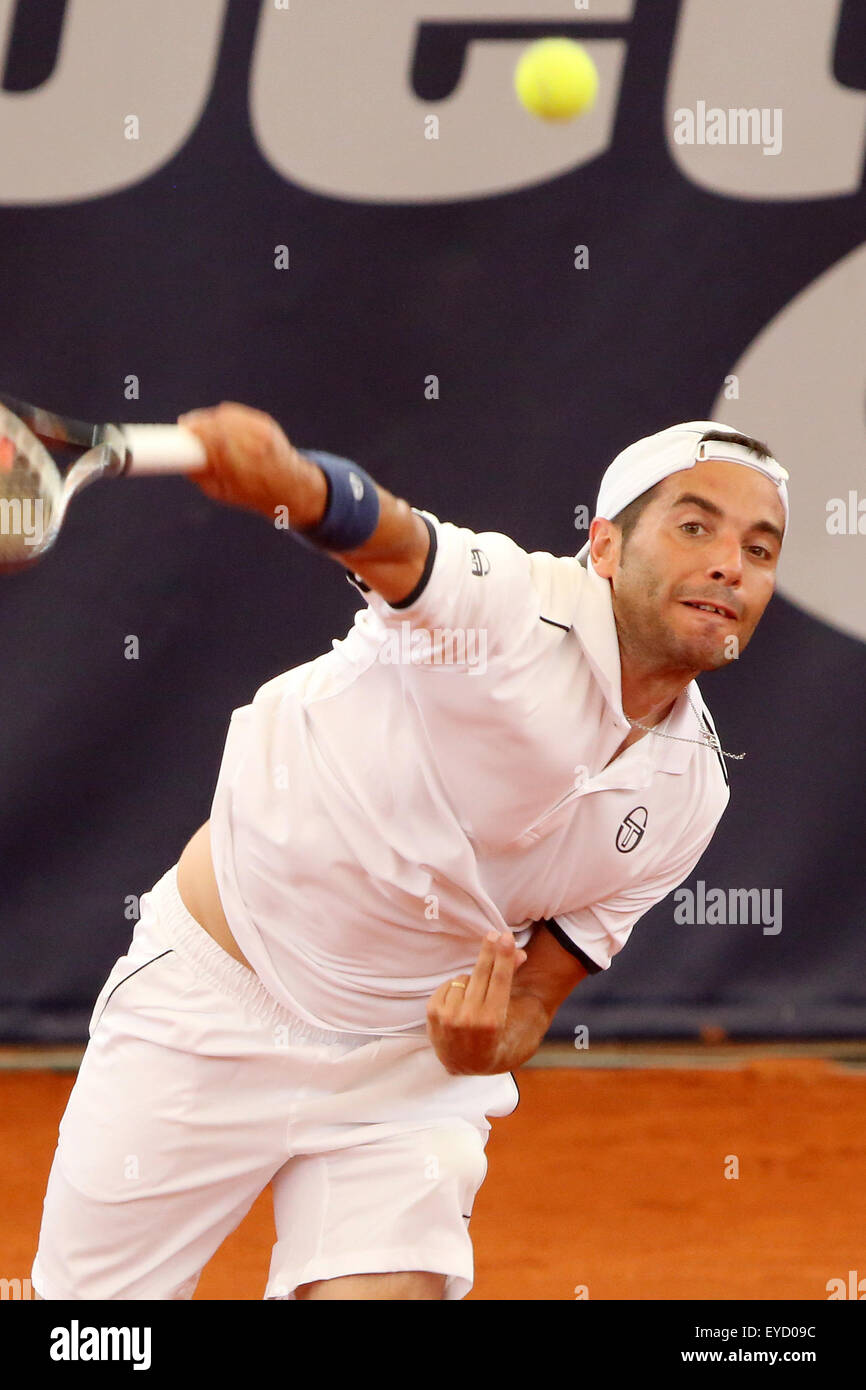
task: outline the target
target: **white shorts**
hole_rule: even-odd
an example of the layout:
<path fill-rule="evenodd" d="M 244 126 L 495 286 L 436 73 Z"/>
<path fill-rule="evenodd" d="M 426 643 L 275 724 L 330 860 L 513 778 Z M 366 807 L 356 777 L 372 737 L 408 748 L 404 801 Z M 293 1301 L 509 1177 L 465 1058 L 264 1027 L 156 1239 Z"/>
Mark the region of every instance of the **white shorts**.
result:
<path fill-rule="evenodd" d="M 474 1199 L 486 1173 L 487 1116 L 508 1115 L 518 1102 L 512 1075 L 451 1077 L 425 1037 L 348 1035 L 314 1029 L 278 1004 L 249 969 L 232 959 L 187 912 L 177 892 L 176 865 L 144 896 L 129 952 L 116 962 L 97 1000 L 89 1026 L 90 1039 L 61 1124 L 46 1193 L 38 1249 L 32 1269 L 32 1285 L 45 1300 L 162 1300 L 191 1298 L 203 1267 L 271 1182 L 277 1231 L 264 1298 L 290 1298 L 303 1283 L 345 1275 L 406 1270 L 434 1271 L 446 1275 L 445 1298 L 462 1299 L 473 1284 L 473 1257 L 468 1225 Z"/>

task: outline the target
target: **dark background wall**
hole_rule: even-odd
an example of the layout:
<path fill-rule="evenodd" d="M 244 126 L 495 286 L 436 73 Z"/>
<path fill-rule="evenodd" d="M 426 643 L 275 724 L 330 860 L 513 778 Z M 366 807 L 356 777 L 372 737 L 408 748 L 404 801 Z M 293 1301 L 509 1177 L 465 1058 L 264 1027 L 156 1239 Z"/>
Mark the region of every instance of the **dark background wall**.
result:
<path fill-rule="evenodd" d="M 725 748 L 748 756 L 731 764 L 732 803 L 690 884 L 782 890 L 783 925 L 677 925 L 672 897 L 645 917 L 610 971 L 583 984 L 557 1018 L 558 1035 L 586 1023 L 596 1036 L 685 1035 L 716 1025 L 737 1036 L 862 1034 L 866 971 L 866 880 L 861 805 L 866 764 L 866 596 L 857 504 L 866 497 L 863 404 L 866 46 L 862 6 L 831 0 L 715 5 L 617 0 L 582 11 L 563 3 L 396 3 L 264 3 L 4 2 L 0 4 L 0 273 L 2 389 L 84 417 L 172 421 L 180 411 L 232 398 L 273 413 L 296 443 L 356 457 L 382 484 L 448 520 L 509 533 L 524 547 L 571 554 L 583 543 L 574 508 L 593 505 L 603 467 L 631 440 L 686 418 L 718 418 L 765 439 L 791 472 L 792 523 L 777 594 L 741 664 L 701 680 Z M 230 712 L 271 676 L 322 651 L 349 627 L 358 598 L 334 567 L 255 518 L 211 504 L 183 479 L 100 484 L 75 503 L 57 549 L 37 567 L 0 584 L 0 1034 L 8 1040 L 80 1040 L 99 984 L 131 934 L 135 905 L 207 816 Z M 562 129 L 535 122 L 513 101 L 509 74 L 525 41 L 550 32 L 586 38 L 603 77 L 597 111 Z M 782 111 L 783 149 L 675 144 L 673 112 L 698 103 Z M 829 535 L 826 504 L 853 492 L 854 534 Z M 575 246 L 587 247 L 588 268 L 575 269 Z"/>

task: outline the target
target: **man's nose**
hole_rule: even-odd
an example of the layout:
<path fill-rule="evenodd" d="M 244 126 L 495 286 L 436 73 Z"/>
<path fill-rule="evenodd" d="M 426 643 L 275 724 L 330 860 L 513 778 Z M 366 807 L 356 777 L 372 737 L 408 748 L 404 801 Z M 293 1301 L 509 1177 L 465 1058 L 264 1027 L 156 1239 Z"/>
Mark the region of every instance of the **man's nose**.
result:
<path fill-rule="evenodd" d="M 730 584 L 737 583 L 741 580 L 743 563 L 742 550 L 739 539 L 735 536 L 720 534 L 714 537 L 707 559 L 709 574 L 716 579 L 723 579 Z"/>

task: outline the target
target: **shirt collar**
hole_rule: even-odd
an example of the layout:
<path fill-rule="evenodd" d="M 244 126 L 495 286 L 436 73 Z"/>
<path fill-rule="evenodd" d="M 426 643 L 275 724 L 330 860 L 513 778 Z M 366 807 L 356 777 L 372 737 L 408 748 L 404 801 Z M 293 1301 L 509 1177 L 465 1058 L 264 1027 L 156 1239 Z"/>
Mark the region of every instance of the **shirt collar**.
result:
<path fill-rule="evenodd" d="M 585 569 L 581 564 L 572 627 L 581 644 L 606 700 L 622 725 L 624 737 L 629 727 L 622 705 L 620 650 L 612 602 L 610 581 L 599 576 L 588 562 Z M 659 727 L 671 739 L 649 733 L 635 745 L 654 768 L 676 773 L 685 771 L 699 742 L 682 742 L 683 738 L 699 741 L 702 733 L 700 718 L 703 702 L 697 683 L 693 681 L 679 695 L 669 716 Z"/>

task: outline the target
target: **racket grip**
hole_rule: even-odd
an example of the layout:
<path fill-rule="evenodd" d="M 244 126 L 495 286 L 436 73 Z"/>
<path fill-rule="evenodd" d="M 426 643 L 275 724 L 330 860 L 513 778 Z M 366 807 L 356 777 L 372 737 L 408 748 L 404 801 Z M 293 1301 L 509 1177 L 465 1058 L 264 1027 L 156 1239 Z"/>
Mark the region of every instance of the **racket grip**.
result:
<path fill-rule="evenodd" d="M 197 471 L 206 465 L 206 450 L 198 437 L 181 426 L 172 425 L 136 424 L 123 426 L 123 433 L 129 453 L 129 459 L 126 470 L 127 476 L 184 473 Z"/>

